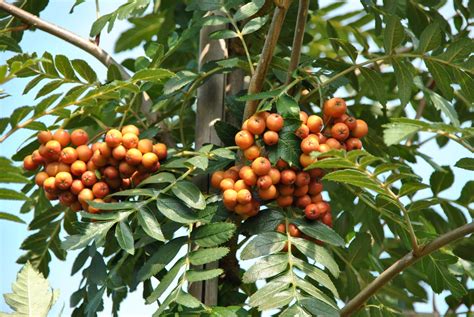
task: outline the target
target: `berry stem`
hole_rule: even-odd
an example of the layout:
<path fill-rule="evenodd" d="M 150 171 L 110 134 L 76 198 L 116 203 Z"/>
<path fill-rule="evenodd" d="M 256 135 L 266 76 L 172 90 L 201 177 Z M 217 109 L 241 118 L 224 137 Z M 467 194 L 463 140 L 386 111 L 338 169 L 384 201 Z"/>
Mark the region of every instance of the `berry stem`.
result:
<path fill-rule="evenodd" d="M 291 82 L 293 76 L 293 72 L 297 69 L 300 59 L 301 52 L 305 30 L 305 28 L 309 7 L 309 0 L 299 0 L 298 12 L 293 41 L 291 54 L 290 61 L 287 73 L 286 85 Z"/>
<path fill-rule="evenodd" d="M 255 72 L 250 81 L 248 90 L 248 94 L 255 94 L 262 91 L 265 78 L 269 68 L 273 55 L 283 24 L 289 6 L 291 2 L 290 0 L 282 0 L 275 9 L 270 28 L 266 38 L 258 64 Z M 246 103 L 243 120 L 247 119 L 256 112 L 258 104 L 258 100 L 251 100 Z"/>

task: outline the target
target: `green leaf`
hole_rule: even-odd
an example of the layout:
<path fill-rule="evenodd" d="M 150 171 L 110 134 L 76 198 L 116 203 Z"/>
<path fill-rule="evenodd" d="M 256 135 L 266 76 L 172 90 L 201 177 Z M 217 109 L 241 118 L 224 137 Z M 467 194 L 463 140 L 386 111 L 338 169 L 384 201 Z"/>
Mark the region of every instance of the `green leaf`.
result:
<path fill-rule="evenodd" d="M 279 95 L 283 92 L 283 89 L 274 89 L 276 90 L 266 91 L 254 94 L 244 95 L 236 98 L 236 100 L 240 101 L 259 100 L 267 99 L 275 97 Z"/>
<path fill-rule="evenodd" d="M 66 79 L 77 80 L 74 70 L 69 60 L 66 56 L 62 55 L 56 55 L 55 60 L 56 67 L 59 71 Z"/>
<path fill-rule="evenodd" d="M 468 170 L 474 170 L 474 159 L 472 158 L 461 158 L 455 165 L 456 167 Z"/>
<path fill-rule="evenodd" d="M 183 223 L 187 224 L 196 222 L 198 220 L 197 215 L 194 211 L 185 205 L 175 198 L 162 196 L 160 194 L 160 198 L 158 199 L 156 204 L 159 211 L 167 218 L 171 220 L 179 223 Z"/>
<path fill-rule="evenodd" d="M 399 123 L 390 123 L 383 125 L 384 129 L 383 134 L 385 144 L 388 146 L 394 145 L 399 143 L 403 140 L 407 138 L 414 133 L 418 132 L 420 129 L 420 127 L 415 125 Z"/>
<path fill-rule="evenodd" d="M 447 68 L 444 64 L 439 63 L 432 60 L 425 60 L 425 63 L 434 80 L 435 80 L 436 86 L 442 93 L 447 99 L 451 100 L 453 97 L 453 89 L 451 86 L 452 81 L 451 80 L 450 74 Z M 433 95 L 430 92 L 430 96 L 434 104 Z M 435 98 L 438 99 L 440 98 Z"/>
<path fill-rule="evenodd" d="M 435 196 L 439 194 L 442 191 L 449 188 L 454 182 L 454 175 L 452 171 L 449 166 L 443 166 L 443 170 L 441 171 L 436 171 L 431 174 L 430 179 L 431 190 Z"/>
<path fill-rule="evenodd" d="M 429 283 L 433 289 L 434 292 L 439 294 L 445 289 L 449 289 L 454 297 L 459 298 L 463 296 L 466 292 L 464 287 L 449 271 L 446 264 L 441 256 L 433 255 L 429 255 L 422 259 L 421 264 L 426 275 Z"/>
<path fill-rule="evenodd" d="M 41 273 L 34 269 L 32 265 L 28 261 L 18 274 L 16 281 L 12 284 L 13 293 L 4 294 L 5 303 L 17 314 L 11 314 L 15 316 L 31 316 L 46 317 L 51 308 L 59 297 L 59 291 L 55 291 L 51 289 L 48 282 Z"/>
<path fill-rule="evenodd" d="M 337 305 L 334 303 L 332 299 L 321 291 L 308 281 L 300 278 L 296 278 L 296 286 L 300 288 L 310 295 L 316 299 L 321 301 L 321 302 L 325 303 L 334 309 L 337 309 Z"/>
<path fill-rule="evenodd" d="M 200 301 L 193 296 L 187 293 L 180 289 L 178 292 L 176 299 L 176 303 L 177 303 L 186 307 L 192 308 L 196 308 L 203 305 Z"/>
<path fill-rule="evenodd" d="M 362 75 L 365 79 L 367 81 L 368 85 L 376 97 L 381 104 L 385 104 L 387 99 L 386 90 L 384 82 L 380 74 L 380 73 L 370 69 L 361 67 L 363 68 L 359 68 L 360 71 Z"/>
<path fill-rule="evenodd" d="M 280 130 L 279 135 L 279 139 L 278 144 L 270 149 L 269 156 L 270 161 L 274 164 L 280 159 L 282 159 L 289 163 L 292 166 L 299 166 L 299 159 L 301 152 L 300 148 L 300 144 L 301 140 L 297 137 L 295 133 L 296 129 L 300 126 L 300 121 L 292 119 L 286 119 L 284 127 Z"/>
<path fill-rule="evenodd" d="M 311 170 L 317 168 L 329 169 L 334 168 L 355 168 L 355 164 L 349 161 L 345 158 L 332 157 L 328 157 L 323 160 L 318 161 L 308 166 L 305 170 Z"/>
<path fill-rule="evenodd" d="M 268 20 L 268 14 L 267 16 L 259 17 L 253 19 L 246 23 L 242 30 L 242 35 L 247 35 L 257 31 L 263 27 L 266 23 Z"/>
<path fill-rule="evenodd" d="M 452 105 L 445 99 L 443 97 L 436 93 L 432 92 L 431 94 L 430 92 L 430 97 L 433 104 L 436 108 L 437 109 L 443 112 L 450 120 L 451 124 L 452 124 L 456 127 L 460 127 L 460 124 L 457 112 L 456 111 Z"/>
<path fill-rule="evenodd" d="M 159 223 L 153 213 L 146 209 L 146 208 L 142 208 L 138 211 L 137 216 L 140 225 L 147 235 L 159 241 L 166 241 L 166 238 L 164 236 Z"/>
<path fill-rule="evenodd" d="M 13 38 L 6 36 L 0 36 L 0 51 L 6 51 L 6 50 L 14 52 L 21 53 L 22 51 L 21 47 L 18 44 Z"/>
<path fill-rule="evenodd" d="M 255 293 L 250 296 L 249 300 L 249 304 L 254 307 L 258 306 L 263 305 L 276 295 L 282 291 L 288 288 L 290 284 L 290 279 L 287 274 L 283 276 L 276 278 L 266 284 L 262 287 L 258 289 Z"/>
<path fill-rule="evenodd" d="M 20 174 L 10 172 L 2 171 L 2 173 L 0 173 L 0 183 L 25 183 L 25 184 L 30 182 L 29 179 Z"/>
<path fill-rule="evenodd" d="M 253 238 L 245 247 L 240 254 L 240 258 L 243 260 L 253 259 L 254 258 L 275 253 L 281 250 L 284 246 L 286 244 L 287 238 L 286 236 L 277 232 L 265 232 Z"/>
<path fill-rule="evenodd" d="M 85 80 L 89 83 L 93 83 L 97 80 L 97 76 L 94 70 L 90 67 L 88 63 L 83 60 L 77 59 L 75 59 L 71 61 L 73 67 L 78 74 Z"/>
<path fill-rule="evenodd" d="M 207 280 L 218 277 L 219 275 L 223 274 L 223 270 L 219 268 L 220 269 L 212 269 L 199 271 L 197 270 L 190 270 L 186 272 L 186 276 L 188 281 L 191 282 L 195 282 L 200 281 Z"/>
<path fill-rule="evenodd" d="M 146 304 L 150 304 L 156 302 L 161 296 L 169 287 L 173 281 L 177 276 L 179 272 L 185 263 L 184 258 L 180 260 L 176 262 L 176 263 L 160 281 L 160 282 L 150 295 L 146 298 Z"/>
<path fill-rule="evenodd" d="M 166 25 L 166 20 L 164 17 L 164 13 L 160 12 L 156 14 L 151 14 L 134 18 L 129 19 L 129 21 L 133 26 L 133 27 L 121 33 L 115 44 L 115 52 L 121 52 L 126 50 L 131 49 L 139 45 L 143 41 L 150 41 L 152 37 L 158 34 Z"/>
<path fill-rule="evenodd" d="M 430 51 L 439 47 L 441 43 L 442 39 L 441 28 L 440 24 L 435 22 L 428 25 L 421 34 L 419 43 L 417 51 L 424 53 Z"/>
<path fill-rule="evenodd" d="M 181 71 L 177 73 L 165 83 L 163 90 L 163 93 L 166 95 L 172 94 L 178 91 L 198 78 L 198 75 L 190 71 L 184 70 L 186 71 Z"/>
<path fill-rule="evenodd" d="M 233 235 L 236 229 L 235 225 L 232 223 L 220 222 L 212 223 L 200 226 L 192 231 L 191 238 L 193 242 L 202 247 L 211 247 L 219 245 L 229 240 Z"/>
<path fill-rule="evenodd" d="M 0 212 L 0 219 L 6 220 L 19 223 L 26 223 L 22 219 L 15 215 L 8 213 L 4 212 Z"/>
<path fill-rule="evenodd" d="M 140 268 L 137 274 L 138 281 L 143 281 L 155 275 L 165 268 L 175 257 L 178 253 L 181 248 L 187 241 L 186 237 L 178 237 L 159 247 L 153 255 L 145 261 L 145 262 Z"/>
<path fill-rule="evenodd" d="M 174 74 L 168 70 L 166 69 L 157 68 L 153 69 L 144 69 L 139 71 L 135 73 L 131 79 L 132 82 L 142 81 L 157 82 L 162 81 L 162 80 L 173 76 Z"/>
<path fill-rule="evenodd" d="M 189 207 L 201 210 L 206 207 L 206 202 L 204 196 L 196 185 L 188 181 L 179 181 L 171 188 L 173 193 Z"/>
<path fill-rule="evenodd" d="M 162 173 L 157 174 L 147 178 L 142 182 L 140 183 L 138 187 L 142 187 L 142 186 L 150 184 L 163 184 L 172 183 L 176 180 L 175 176 L 171 173 L 166 172 L 162 172 Z"/>
<path fill-rule="evenodd" d="M 292 238 L 292 242 L 300 252 L 309 257 L 313 259 L 318 263 L 322 264 L 325 267 L 336 277 L 338 277 L 340 272 L 339 268 L 337 264 L 329 252 L 325 248 L 318 245 L 312 242 L 299 238 Z"/>
<path fill-rule="evenodd" d="M 307 221 L 300 219 L 292 219 L 292 223 L 296 224 L 298 228 L 304 233 L 312 237 L 336 246 L 341 246 L 345 245 L 344 240 L 334 231 L 329 227 L 321 223 L 317 222 L 311 223 Z"/>
<path fill-rule="evenodd" d="M 252 1 L 240 7 L 236 12 L 233 17 L 234 20 L 237 21 L 243 20 L 248 18 L 256 14 L 265 3 L 265 0 L 252 0 Z"/>
<path fill-rule="evenodd" d="M 10 123 L 12 127 L 16 127 L 18 123 L 26 117 L 33 109 L 33 107 L 27 106 L 23 106 L 15 109 L 15 110 L 11 115 L 10 119 Z"/>
<path fill-rule="evenodd" d="M 304 298 L 299 301 L 299 302 L 304 308 L 314 316 L 320 316 L 335 317 L 339 316 L 339 311 L 333 307 L 315 298 Z"/>
<path fill-rule="evenodd" d="M 190 262 L 194 265 L 201 265 L 216 261 L 220 259 L 226 255 L 229 251 L 229 249 L 225 247 L 218 247 L 216 248 L 199 249 L 196 251 L 194 251 L 189 254 L 189 258 Z"/>
<path fill-rule="evenodd" d="M 107 233 L 114 224 L 127 218 L 131 214 L 131 210 L 127 212 L 120 212 L 115 214 L 116 218 L 112 221 L 103 222 L 99 223 L 90 223 L 81 234 L 69 236 L 62 242 L 62 247 L 66 250 L 71 250 L 80 249 L 86 247 L 91 241 L 95 241 L 96 246 L 99 247 L 104 244 Z"/>
<path fill-rule="evenodd" d="M 347 249 L 348 256 L 347 260 L 355 265 L 362 263 L 363 261 L 367 259 L 367 255 L 370 253 L 371 247 L 371 238 L 369 234 L 363 232 L 359 232 L 349 246 L 348 251 Z"/>
<path fill-rule="evenodd" d="M 339 297 L 338 291 L 337 291 L 336 287 L 327 274 L 319 268 L 308 263 L 304 261 L 294 257 L 292 257 L 292 260 L 297 267 L 306 274 L 312 279 L 317 282 L 331 291 L 333 295 L 337 298 Z"/>
<path fill-rule="evenodd" d="M 127 223 L 123 221 L 122 221 L 117 224 L 115 232 L 115 235 L 120 246 L 120 247 L 128 253 L 132 255 L 133 255 L 135 251 L 134 246 L 134 240 L 133 235 Z"/>
<path fill-rule="evenodd" d="M 385 26 L 383 37 L 384 46 L 387 53 L 392 53 L 394 49 L 400 45 L 403 41 L 405 37 L 405 33 L 404 28 L 400 21 L 398 17 L 394 15 L 390 15 L 386 17 Z"/>
<path fill-rule="evenodd" d="M 265 279 L 276 275 L 282 272 L 287 268 L 288 264 L 288 255 L 280 253 L 281 254 L 276 254 L 270 255 L 259 260 L 248 269 L 244 274 L 242 280 L 245 283 L 253 283 L 261 279 Z"/>
<path fill-rule="evenodd" d="M 128 202 L 105 203 L 93 201 L 88 201 L 88 204 L 93 207 L 97 208 L 101 210 L 123 210 L 136 209 L 140 203 Z"/>
<path fill-rule="evenodd" d="M 231 23 L 228 17 L 217 15 L 209 15 L 211 16 L 206 16 L 202 18 L 201 24 L 204 26 L 214 26 Z"/>
<path fill-rule="evenodd" d="M 292 119 L 299 120 L 299 113 L 300 109 L 297 102 L 291 97 L 286 94 L 284 94 L 277 100 L 276 105 L 277 112 L 283 117 L 286 119 Z"/>
<path fill-rule="evenodd" d="M 338 170 L 325 175 L 323 179 L 326 180 L 353 185 L 364 189 L 368 189 L 373 190 L 379 193 L 386 194 L 383 188 L 373 180 L 369 176 L 362 172 L 357 170 Z"/>
<path fill-rule="evenodd" d="M 223 121 L 219 120 L 214 123 L 214 127 L 219 138 L 223 143 L 226 146 L 231 146 L 235 145 L 235 141 L 234 136 L 238 133 L 239 129 L 238 129 L 232 125 Z"/>
<path fill-rule="evenodd" d="M 411 97 L 413 82 L 413 75 L 409 68 L 409 64 L 403 61 L 397 59 L 393 59 L 392 64 L 397 82 L 399 99 L 400 99 L 401 106 L 404 106 L 410 101 Z"/>
<path fill-rule="evenodd" d="M 214 32 L 209 35 L 210 39 L 215 40 L 222 39 L 226 39 L 238 37 L 238 35 L 235 31 L 228 29 L 222 29 L 224 30 L 219 30 Z"/>
<path fill-rule="evenodd" d="M 192 157 L 184 162 L 187 164 L 188 164 L 192 167 L 194 167 L 203 171 L 207 170 L 209 162 L 209 161 L 208 157 L 204 156 L 196 156 Z M 205 200 L 203 200 L 204 205 L 205 204 Z M 194 208 L 199 209 L 201 208 L 198 208 L 194 207 Z M 173 189 L 175 188 L 174 186 Z"/>
<path fill-rule="evenodd" d="M 15 191 L 15 190 L 0 188 L 0 200 L 27 200 L 29 199 L 24 193 Z"/>

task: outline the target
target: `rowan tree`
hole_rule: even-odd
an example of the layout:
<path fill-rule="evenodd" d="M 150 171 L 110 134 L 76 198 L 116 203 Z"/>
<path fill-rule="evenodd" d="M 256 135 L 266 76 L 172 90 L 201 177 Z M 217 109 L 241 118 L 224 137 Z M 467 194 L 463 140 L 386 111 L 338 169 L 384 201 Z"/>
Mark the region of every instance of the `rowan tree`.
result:
<path fill-rule="evenodd" d="M 356 9 L 352 3 L 299 0 L 182 0 L 170 1 L 130 0 L 117 2 L 116 11 L 101 13 L 91 27 L 88 39 L 41 18 L 42 10 L 55 4 L 46 0 L 0 1 L 0 49 L 16 54 L 0 67 L 0 83 L 28 78 L 23 94 L 34 96 L 35 104 L 19 106 L 0 120 L 0 143 L 22 129 L 32 132 L 13 157 L 0 158 L 0 182 L 24 184 L 22 190 L 0 189 L 0 199 L 24 200 L 20 213 L 33 213 L 18 263 L 26 263 L 11 294 L 4 296 L 13 310 L 30 309 L 35 296 L 35 316 L 46 315 L 56 297 L 41 276 L 48 277 L 52 256 L 64 261 L 70 250 L 80 250 L 70 274 L 82 274 L 82 281 L 69 300 L 75 316 L 95 316 L 108 296 L 113 302 L 112 315 L 120 315 L 120 303 L 139 285 L 143 286 L 143 305 L 158 302 L 157 315 L 254 316 L 271 313 L 281 316 L 383 316 L 412 314 L 417 303 L 427 302 L 433 293 L 446 292 L 447 315 L 473 311 L 473 180 L 458 188 L 453 185 L 455 172 L 472 173 L 474 79 L 472 30 L 474 1 L 361 1 L 363 9 Z M 104 79 L 84 60 L 67 58 L 57 46 L 42 55 L 22 52 L 24 32 L 46 32 L 80 48 L 100 61 L 108 71 Z M 145 54 L 118 61 L 100 47 L 100 39 L 108 36 L 117 20 L 128 20 L 131 26 L 117 38 L 114 54 L 143 46 Z M 455 144 L 458 158 L 446 167 L 437 164 L 447 145 Z M 430 180 L 423 180 L 413 164 L 423 161 L 432 169 Z M 437 153 L 432 157 L 426 154 L 426 146 L 436 144 Z M 1 219 L 20 220 L 16 214 L 0 213 Z M 86 0 L 75 0 L 70 14 Z M 456 196 L 444 194 L 447 189 L 459 191 Z M 0 96 L 14 103 L 6 90 Z M 29 294 L 34 283 L 38 293 Z"/>

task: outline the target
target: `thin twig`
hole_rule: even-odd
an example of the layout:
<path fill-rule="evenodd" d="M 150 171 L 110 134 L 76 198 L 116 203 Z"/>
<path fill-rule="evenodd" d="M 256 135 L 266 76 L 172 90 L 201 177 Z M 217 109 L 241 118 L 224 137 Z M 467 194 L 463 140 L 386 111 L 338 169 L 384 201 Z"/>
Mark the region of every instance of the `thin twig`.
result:
<path fill-rule="evenodd" d="M 382 273 L 344 306 L 339 314 L 343 317 L 356 313 L 360 308 L 369 298 L 401 272 L 422 258 L 463 237 L 474 232 L 474 222 L 470 223 L 457 228 L 442 235 L 426 245 L 420 248 L 418 254 L 416 254 L 412 251 L 397 261 Z"/>
<path fill-rule="evenodd" d="M 287 75 L 286 84 L 288 84 L 292 81 L 293 73 L 297 68 L 300 60 L 301 52 L 305 30 L 306 23 L 309 7 L 309 0 L 300 0 L 299 2 L 298 13 L 295 30 L 292 47 L 290 61 Z"/>
<path fill-rule="evenodd" d="M 254 74 L 251 79 L 248 90 L 248 94 L 254 94 L 260 92 L 263 87 L 264 80 L 268 71 L 273 55 L 285 18 L 291 0 L 283 0 L 280 5 L 276 7 L 274 13 L 270 27 L 262 51 L 258 65 Z M 246 103 L 243 120 L 245 120 L 256 112 L 258 104 L 258 100 L 251 100 Z"/>

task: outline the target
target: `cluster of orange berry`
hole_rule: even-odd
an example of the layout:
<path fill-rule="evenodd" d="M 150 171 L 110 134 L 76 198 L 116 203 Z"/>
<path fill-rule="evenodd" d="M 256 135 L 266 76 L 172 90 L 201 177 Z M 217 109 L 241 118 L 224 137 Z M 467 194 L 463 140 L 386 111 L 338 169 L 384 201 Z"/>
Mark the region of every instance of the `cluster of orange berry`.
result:
<path fill-rule="evenodd" d="M 318 220 L 332 227 L 332 218 L 330 205 L 324 201 L 321 193 L 323 189 L 321 178 L 324 174 L 323 170 L 317 168 L 306 171 L 300 169 L 307 167 L 318 160 L 317 156 L 311 156 L 312 152 L 324 153 L 334 149 L 344 149 L 348 151 L 362 148 L 360 138 L 366 135 L 368 130 L 367 124 L 363 120 L 359 120 L 346 114 L 347 108 L 345 101 L 340 98 L 333 98 L 325 102 L 323 110 L 323 118 L 316 115 L 309 115 L 301 110 L 299 116 L 301 124 L 294 133 L 301 139 L 300 145 L 301 153 L 299 160 L 300 166 L 291 166 L 280 158 L 273 167 L 266 156 L 268 152 L 265 146 L 271 146 L 277 144 L 279 140 L 279 133 L 284 126 L 286 120 L 278 113 L 261 112 L 252 116 L 243 123 L 242 128 L 235 136 L 235 142 L 240 148 L 250 164 L 242 166 L 234 166 L 225 171 L 219 171 L 214 173 L 211 178 L 211 185 L 221 190 L 223 194 L 223 202 L 226 208 L 246 218 L 257 214 L 263 201 L 267 202 L 274 201 L 281 207 L 293 206 L 303 209 L 307 218 L 313 220 Z M 323 155 L 319 159 L 324 159 Z"/>
<path fill-rule="evenodd" d="M 59 129 L 54 132 L 48 131 L 42 131 L 38 133 L 40 147 L 24 158 L 23 166 L 27 170 L 37 170 L 40 166 L 44 168 L 35 175 L 35 183 L 43 188 L 48 199 L 53 200 L 59 199 L 60 203 L 75 211 L 84 210 L 94 214 L 101 211 L 89 205 L 87 201 L 106 202 L 112 201 L 108 195 L 137 185 L 160 167 L 160 161 L 167 158 L 167 146 L 162 143 L 153 144 L 150 139 L 139 139 L 139 129 L 133 125 L 127 125 L 120 130 L 112 129 L 107 131 L 103 142 L 98 142 L 88 145 L 89 139 L 87 132 L 79 128 L 70 133 L 63 129 Z"/>

